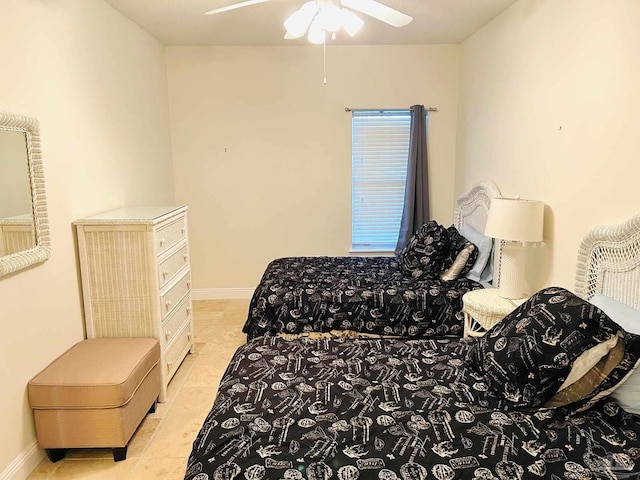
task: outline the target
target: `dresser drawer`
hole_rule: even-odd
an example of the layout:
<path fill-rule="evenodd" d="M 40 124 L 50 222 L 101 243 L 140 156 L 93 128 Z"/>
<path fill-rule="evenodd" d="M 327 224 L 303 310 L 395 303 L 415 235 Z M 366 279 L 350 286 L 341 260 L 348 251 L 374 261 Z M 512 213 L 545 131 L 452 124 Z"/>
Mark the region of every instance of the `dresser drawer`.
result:
<path fill-rule="evenodd" d="M 164 356 L 164 363 L 163 367 L 167 374 L 167 378 L 170 379 L 178 368 L 192 343 L 192 332 L 189 323 L 185 328 L 178 333 L 172 344 L 170 344 Z"/>
<path fill-rule="evenodd" d="M 169 315 L 170 315 L 174 309 L 178 306 L 182 298 L 185 297 L 190 290 L 191 286 L 190 271 L 188 271 L 180 278 L 179 278 L 173 286 L 163 294 L 160 295 L 160 299 L 161 315 L 164 320 Z"/>
<path fill-rule="evenodd" d="M 158 283 L 161 289 L 184 267 L 189 265 L 188 245 L 184 243 L 184 246 L 159 263 L 158 270 Z"/>
<path fill-rule="evenodd" d="M 157 255 L 160 255 L 187 237 L 186 218 L 184 215 L 177 219 L 173 220 L 166 224 L 162 224 L 158 226 L 155 234 L 156 250 Z"/>
<path fill-rule="evenodd" d="M 189 295 L 174 311 L 165 322 L 162 327 L 165 344 L 169 344 L 173 339 L 184 324 L 190 320 L 192 309 Z"/>

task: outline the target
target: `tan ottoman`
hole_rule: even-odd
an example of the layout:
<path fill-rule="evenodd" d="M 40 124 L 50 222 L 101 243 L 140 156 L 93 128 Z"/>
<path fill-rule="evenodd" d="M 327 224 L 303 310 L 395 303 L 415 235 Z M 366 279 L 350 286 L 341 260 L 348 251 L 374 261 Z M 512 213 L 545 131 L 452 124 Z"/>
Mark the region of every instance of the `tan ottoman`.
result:
<path fill-rule="evenodd" d="M 114 461 L 125 460 L 128 442 L 146 414 L 155 410 L 155 405 L 161 386 L 159 365 L 160 349 L 157 340 L 152 338 L 102 338 L 82 341 L 73 346 L 32 379 L 28 386 L 29 402 L 34 411 L 35 425 L 39 447 L 47 450 L 50 459 L 54 462 L 62 459 L 69 448 L 89 448 L 104 447 L 113 448 Z"/>

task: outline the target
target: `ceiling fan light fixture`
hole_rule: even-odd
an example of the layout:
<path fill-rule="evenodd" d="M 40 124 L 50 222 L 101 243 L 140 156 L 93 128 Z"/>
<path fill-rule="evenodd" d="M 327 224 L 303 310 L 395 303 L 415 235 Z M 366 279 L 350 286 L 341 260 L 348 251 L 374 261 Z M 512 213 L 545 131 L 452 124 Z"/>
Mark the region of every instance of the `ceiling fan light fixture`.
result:
<path fill-rule="evenodd" d="M 292 14 L 285 20 L 284 25 L 286 30 L 285 39 L 293 39 L 303 37 L 315 16 L 317 15 L 318 11 L 315 1 L 310 1 L 303 4 L 301 8 Z"/>
<path fill-rule="evenodd" d="M 291 14 L 284 22 L 284 26 L 286 30 L 284 39 L 295 39 L 300 38 L 308 32 L 308 39 L 311 43 L 318 44 L 322 44 L 325 40 L 327 33 L 331 33 L 335 40 L 336 34 L 342 28 L 352 37 L 363 27 L 364 21 L 357 15 L 353 12 L 347 9 L 338 7 L 332 0 L 312 0 L 303 4 L 300 9 Z"/>
<path fill-rule="evenodd" d="M 364 21 L 356 14 L 352 11 L 344 8 L 342 8 L 340 12 L 341 16 L 342 24 L 344 30 L 352 37 L 356 35 L 364 25 Z"/>
<path fill-rule="evenodd" d="M 327 2 L 319 5 L 318 17 L 323 29 L 328 32 L 336 32 L 342 28 L 342 22 L 341 9 L 332 2 Z"/>
<path fill-rule="evenodd" d="M 307 39 L 314 44 L 322 44 L 326 39 L 326 34 L 330 32 L 331 38 L 336 39 L 336 33 L 341 29 L 345 30 L 350 37 L 354 37 L 363 26 L 364 22 L 355 12 L 363 13 L 395 27 L 400 27 L 406 25 L 412 21 L 412 17 L 378 2 L 374 0 L 339 0 L 344 8 L 337 6 L 334 0 L 310 0 L 303 4 L 300 9 L 291 14 L 284 22 L 286 32 L 284 38 L 289 39 L 301 38 L 307 31 Z M 265 1 L 266 0 L 249 0 L 245 3 Z"/>
<path fill-rule="evenodd" d="M 315 44 L 322 44 L 325 42 L 325 38 L 326 32 L 323 28 L 321 21 L 317 15 L 310 24 L 307 38 L 310 43 Z"/>

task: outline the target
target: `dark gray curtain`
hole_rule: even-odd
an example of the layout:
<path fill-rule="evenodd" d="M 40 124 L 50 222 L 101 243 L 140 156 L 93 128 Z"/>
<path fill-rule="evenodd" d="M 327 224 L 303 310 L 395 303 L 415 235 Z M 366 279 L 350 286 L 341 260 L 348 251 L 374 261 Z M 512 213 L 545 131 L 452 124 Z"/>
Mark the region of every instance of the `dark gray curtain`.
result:
<path fill-rule="evenodd" d="M 405 193 L 404 206 L 398 240 L 395 250 L 396 255 L 400 252 L 408 242 L 415 231 L 429 220 L 429 202 L 427 156 L 427 119 L 424 105 L 413 105 L 411 109 L 410 142 Z"/>

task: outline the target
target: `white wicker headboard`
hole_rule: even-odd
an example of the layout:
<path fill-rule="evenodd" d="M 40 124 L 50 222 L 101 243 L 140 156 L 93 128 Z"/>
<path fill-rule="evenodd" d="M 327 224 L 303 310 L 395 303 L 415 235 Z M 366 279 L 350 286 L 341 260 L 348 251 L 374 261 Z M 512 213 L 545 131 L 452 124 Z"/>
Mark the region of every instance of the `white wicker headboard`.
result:
<path fill-rule="evenodd" d="M 476 184 L 469 190 L 458 197 L 455 204 L 454 215 L 454 225 L 458 228 L 465 224 L 469 224 L 480 233 L 484 232 L 489 209 L 492 199 L 498 197 L 502 196 L 497 186 L 491 180 L 482 180 Z"/>
<path fill-rule="evenodd" d="M 483 233 L 486 223 L 490 206 L 493 198 L 501 198 L 502 196 L 497 186 L 490 180 L 482 180 L 457 198 L 454 211 L 454 225 L 459 229 L 465 224 L 469 224 L 478 232 Z M 494 276 L 493 285 L 497 287 L 499 285 L 500 263 L 502 243 L 498 241 L 494 243 Z"/>
<path fill-rule="evenodd" d="M 620 225 L 605 225 L 596 227 L 586 234 L 581 243 L 579 250 L 576 277 L 576 293 L 584 299 L 589 299 L 597 292 L 611 297 L 633 308 L 640 309 L 640 213 Z"/>

